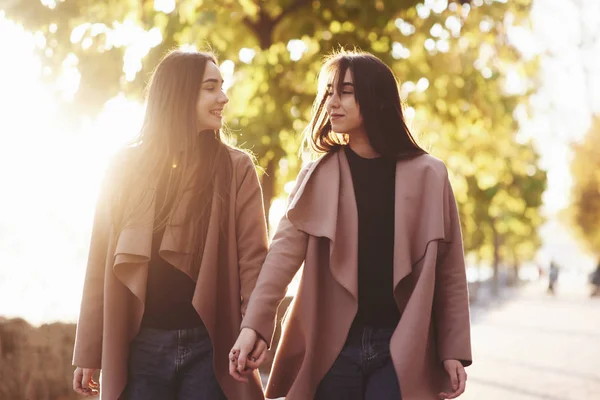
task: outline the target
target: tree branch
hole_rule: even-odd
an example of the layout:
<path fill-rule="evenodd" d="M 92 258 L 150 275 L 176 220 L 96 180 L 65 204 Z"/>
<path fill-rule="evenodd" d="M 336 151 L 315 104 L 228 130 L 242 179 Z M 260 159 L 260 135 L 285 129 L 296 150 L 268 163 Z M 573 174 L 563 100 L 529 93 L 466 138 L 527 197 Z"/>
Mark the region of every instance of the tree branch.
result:
<path fill-rule="evenodd" d="M 256 24 L 250 20 L 250 18 L 246 16 L 247 17 L 244 17 L 242 21 L 252 32 L 257 33 L 257 24 Z"/>
<path fill-rule="evenodd" d="M 312 0 L 295 0 L 288 8 L 283 10 L 272 22 L 273 22 L 273 26 L 277 25 L 285 16 L 290 14 L 299 9 L 310 4 Z"/>

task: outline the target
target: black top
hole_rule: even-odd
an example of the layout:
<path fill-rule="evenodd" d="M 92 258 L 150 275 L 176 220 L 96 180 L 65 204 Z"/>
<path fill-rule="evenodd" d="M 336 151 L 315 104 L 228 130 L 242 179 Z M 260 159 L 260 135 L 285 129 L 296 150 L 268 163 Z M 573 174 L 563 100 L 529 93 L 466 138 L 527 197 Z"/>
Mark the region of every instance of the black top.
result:
<path fill-rule="evenodd" d="M 357 205 L 358 216 L 358 312 L 354 321 L 354 326 L 367 326 L 379 328 L 389 328 L 396 327 L 401 317 L 393 296 L 394 221 L 395 189 L 395 179 L 396 161 L 387 159 L 382 157 L 370 159 L 362 158 L 351 150 L 350 146 L 345 146 L 345 152 L 349 162 Z"/>
<path fill-rule="evenodd" d="M 159 256 L 159 251 L 164 229 L 153 234 L 151 259 L 149 263 L 145 308 L 141 325 L 148 328 L 163 329 L 168 330 L 187 329 L 202 326 L 203 322 L 192 305 L 192 300 L 195 289 L 195 282 L 186 274 L 173 266 Z M 160 211 L 165 200 L 166 190 L 166 181 L 162 178 L 157 186 L 156 197 L 156 211 Z"/>

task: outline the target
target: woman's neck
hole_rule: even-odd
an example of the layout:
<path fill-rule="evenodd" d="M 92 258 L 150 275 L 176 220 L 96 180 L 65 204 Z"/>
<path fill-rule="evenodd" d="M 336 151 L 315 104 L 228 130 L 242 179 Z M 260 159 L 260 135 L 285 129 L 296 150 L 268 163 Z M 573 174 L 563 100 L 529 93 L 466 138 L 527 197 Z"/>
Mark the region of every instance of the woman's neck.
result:
<path fill-rule="evenodd" d="M 359 131 L 349 134 L 349 145 L 353 152 L 363 158 L 376 158 L 381 156 L 371 145 L 368 139 L 366 132 L 363 131 Z"/>

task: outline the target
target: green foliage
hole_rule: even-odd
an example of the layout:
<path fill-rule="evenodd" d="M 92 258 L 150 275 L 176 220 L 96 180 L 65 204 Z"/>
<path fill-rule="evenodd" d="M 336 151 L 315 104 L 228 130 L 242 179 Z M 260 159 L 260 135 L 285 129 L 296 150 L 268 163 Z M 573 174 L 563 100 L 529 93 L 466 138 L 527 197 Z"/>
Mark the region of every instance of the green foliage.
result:
<path fill-rule="evenodd" d="M 69 52 L 78 57 L 82 84 L 72 104 L 91 114 L 120 90 L 135 98 L 141 98 L 144 85 L 160 57 L 171 48 L 185 44 L 213 48 L 222 61 L 228 59 L 235 64 L 234 84 L 231 88 L 227 120 L 238 144 L 255 152 L 265 173 L 262 180 L 266 205 L 282 193 L 283 184 L 294 178 L 299 169 L 298 150 L 300 135 L 308 120 L 312 101 L 316 92 L 316 77 L 324 54 L 342 46 L 370 51 L 390 65 L 398 77 L 413 128 L 423 145 L 448 165 L 459 203 L 466 249 L 484 259 L 492 259 L 495 233 L 501 236 L 500 254 L 517 262 L 531 258 L 539 246 L 537 227 L 543 222 L 539 211 L 546 182 L 545 172 L 538 168 L 538 156 L 531 143 L 519 143 L 516 139 L 519 123 L 513 116 L 518 108 L 526 110 L 529 93 L 535 90 L 536 59 L 526 60 L 511 43 L 507 34 L 512 25 L 526 25 L 531 0 L 500 2 L 488 0 L 479 7 L 452 2 L 446 7 L 432 6 L 437 2 L 410 0 L 378 0 L 367 3 L 360 0 L 180 0 L 176 10 L 168 14 L 155 10 L 153 1 L 62 1 L 52 10 L 38 3 L 0 0 L 9 17 L 22 22 L 29 30 L 41 32 L 46 38 L 46 48 L 39 49 L 50 72 L 47 79 L 56 79 Z M 126 43 L 115 43 L 111 35 L 125 23 L 142 36 L 158 28 L 163 40 L 153 44 L 142 60 L 142 69 L 132 78 L 123 73 L 125 57 L 132 48 Z M 300 40 L 304 49 L 301 55 L 294 55 L 288 49 L 290 40 Z M 522 83 L 515 92 L 507 84 L 514 75 L 520 77 Z M 249 63 L 240 56 L 242 50 L 256 54 Z M 83 34 L 77 40 L 71 41 L 75 27 Z"/>
<path fill-rule="evenodd" d="M 413 126 L 416 132 L 421 132 L 421 143 L 432 153 L 445 161 L 450 171 L 460 208 L 466 252 L 476 252 L 480 259 L 493 261 L 495 245 L 502 259 L 516 264 L 532 258 L 540 245 L 537 229 L 543 221 L 540 212 L 542 196 L 546 186 L 546 173 L 538 168 L 539 157 L 531 143 L 520 143 L 517 139 L 518 121 L 514 116 L 517 108 L 526 109 L 529 94 L 535 89 L 533 77 L 537 66 L 537 59 L 525 60 L 508 38 L 509 20 L 514 24 L 526 24 L 529 2 L 523 1 L 518 3 L 494 4 L 470 8 L 452 6 L 439 13 L 432 12 L 426 17 L 416 9 L 408 9 L 395 23 L 389 35 L 396 50 L 392 54 L 399 59 L 391 63 L 396 73 L 402 79 L 402 91 L 414 113 Z M 510 76 L 519 76 L 521 85 L 515 89 L 506 85 Z M 494 241 L 496 233 L 500 240 Z"/>

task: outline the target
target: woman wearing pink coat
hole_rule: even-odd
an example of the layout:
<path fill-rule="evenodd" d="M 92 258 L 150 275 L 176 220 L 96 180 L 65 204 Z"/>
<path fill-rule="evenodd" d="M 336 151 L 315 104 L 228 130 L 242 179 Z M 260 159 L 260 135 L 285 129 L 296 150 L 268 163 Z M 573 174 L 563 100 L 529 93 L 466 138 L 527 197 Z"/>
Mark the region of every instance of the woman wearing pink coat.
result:
<path fill-rule="evenodd" d="M 261 191 L 252 159 L 245 153 L 226 144 L 221 135 L 222 112 L 228 101 L 216 58 L 210 53 L 172 51 L 158 64 L 149 85 L 145 118 L 139 139 L 115 157 L 106 175 L 97 205 L 74 352 L 74 391 L 87 396 L 100 395 L 102 400 L 218 400 L 222 399 L 257 400 L 265 399 L 257 371 L 251 376 L 249 384 L 238 383 L 229 375 L 227 355 L 239 332 L 240 323 L 267 251 L 267 233 Z M 101 383 L 95 382 L 91 376 L 101 369 Z"/>
<path fill-rule="evenodd" d="M 304 264 L 298 292 L 287 312 L 266 393 L 267 398 L 284 397 L 288 400 L 431 400 L 456 398 L 465 391 L 466 376 L 465 367 L 471 364 L 469 304 L 461 232 L 456 203 L 444 164 L 421 149 L 414 140 L 404 121 L 397 82 L 392 72 L 381 60 L 367 53 L 343 52 L 329 58 L 322 68 L 319 88 L 306 138 L 311 150 L 322 156 L 302 169 L 289 200 L 287 210 L 278 227 L 248 306 L 240 334 L 229 355 L 230 374 L 242 382 L 255 366 L 263 362 L 266 348 L 273 335 L 276 310 L 297 270 Z"/>

